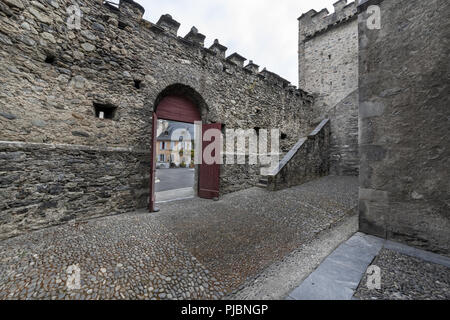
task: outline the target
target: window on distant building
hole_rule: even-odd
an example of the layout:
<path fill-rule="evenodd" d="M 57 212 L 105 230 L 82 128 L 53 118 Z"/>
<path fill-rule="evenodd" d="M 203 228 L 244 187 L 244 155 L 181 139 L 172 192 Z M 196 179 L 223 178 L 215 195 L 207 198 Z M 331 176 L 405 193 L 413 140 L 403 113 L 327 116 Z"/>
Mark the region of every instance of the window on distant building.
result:
<path fill-rule="evenodd" d="M 159 159 L 160 157 L 159 161 L 160 159 L 160 162 L 165 162 L 165 155 L 164 154 L 160 154 Z"/>
<path fill-rule="evenodd" d="M 165 142 L 161 142 L 160 145 L 160 150 L 166 150 L 166 143 Z"/>

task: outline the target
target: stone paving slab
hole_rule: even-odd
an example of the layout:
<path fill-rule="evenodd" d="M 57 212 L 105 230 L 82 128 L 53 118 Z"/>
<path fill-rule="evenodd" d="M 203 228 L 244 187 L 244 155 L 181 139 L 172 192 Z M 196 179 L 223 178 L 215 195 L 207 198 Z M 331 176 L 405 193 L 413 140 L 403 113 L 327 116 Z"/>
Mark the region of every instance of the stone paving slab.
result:
<path fill-rule="evenodd" d="M 294 300 L 304 300 L 302 301 L 311 300 L 349 300 L 353 296 L 354 292 L 353 290 L 337 282 L 332 278 L 323 274 L 313 273 L 303 282 L 301 286 L 294 290 L 288 297 Z"/>
<path fill-rule="evenodd" d="M 382 242 L 372 240 L 372 239 L 363 237 L 361 234 L 357 234 L 340 246 L 329 256 L 324 261 L 302 284 L 290 294 L 290 297 L 297 300 L 348 300 L 352 298 L 365 272 L 382 247 Z"/>
<path fill-rule="evenodd" d="M 368 235 L 358 232 L 351 238 L 346 242 L 346 245 L 350 246 L 354 246 L 363 248 L 367 248 L 370 250 L 374 250 L 378 251 L 382 248 L 385 243 L 385 240 L 374 236 Z"/>

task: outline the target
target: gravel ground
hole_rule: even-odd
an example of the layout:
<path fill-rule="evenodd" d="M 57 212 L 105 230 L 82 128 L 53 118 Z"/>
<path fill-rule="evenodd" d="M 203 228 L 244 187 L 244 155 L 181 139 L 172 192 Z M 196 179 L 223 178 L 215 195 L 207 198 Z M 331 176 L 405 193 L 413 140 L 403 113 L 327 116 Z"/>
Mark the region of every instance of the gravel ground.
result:
<path fill-rule="evenodd" d="M 358 178 L 327 177 L 297 188 L 276 192 L 255 188 L 228 195 L 217 202 L 195 199 L 161 205 L 161 211 L 156 214 L 140 212 L 75 223 L 43 230 L 0 242 L 0 299 L 221 299 L 237 289 L 247 280 L 257 275 L 268 266 L 309 241 L 341 220 L 357 205 Z M 69 290 L 67 286 L 69 267 L 75 265 L 80 269 L 81 288 Z"/>
<path fill-rule="evenodd" d="M 367 275 L 363 278 L 355 295 L 355 298 L 363 300 L 450 300 L 450 271 L 447 267 L 427 262 L 420 259 L 401 254 L 387 249 L 383 249 L 372 264 L 381 268 L 381 275 L 382 279 L 381 286 L 381 290 L 369 290 L 367 287 Z"/>

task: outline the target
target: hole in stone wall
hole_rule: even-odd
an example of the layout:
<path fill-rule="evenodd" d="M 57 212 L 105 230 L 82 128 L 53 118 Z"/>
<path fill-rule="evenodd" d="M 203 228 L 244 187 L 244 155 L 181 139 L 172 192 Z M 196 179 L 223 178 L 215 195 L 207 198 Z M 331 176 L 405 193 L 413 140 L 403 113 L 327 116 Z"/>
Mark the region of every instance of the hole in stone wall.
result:
<path fill-rule="evenodd" d="M 254 127 L 254 131 L 255 130 L 257 135 L 259 136 L 259 135 L 261 128 L 259 127 Z"/>
<path fill-rule="evenodd" d="M 56 57 L 53 55 L 47 55 L 45 61 L 45 63 L 52 64 L 54 64 L 56 60 Z"/>
<path fill-rule="evenodd" d="M 114 119 L 116 115 L 116 113 L 117 107 L 113 105 L 109 104 L 107 104 L 95 103 L 94 101 L 93 106 L 94 104 L 95 115 L 97 118 L 104 119 Z"/>
<path fill-rule="evenodd" d="M 134 80 L 134 87 L 137 89 L 141 89 L 141 85 L 142 81 L 140 80 Z"/>
<path fill-rule="evenodd" d="M 331 60 L 332 55 L 328 55 L 328 58 Z"/>
<path fill-rule="evenodd" d="M 286 140 L 287 138 L 287 134 L 283 133 L 281 133 L 280 138 L 282 140 Z"/>
<path fill-rule="evenodd" d="M 119 21 L 118 24 L 118 28 L 122 30 L 124 30 L 127 26 L 127 24 L 121 21 Z"/>

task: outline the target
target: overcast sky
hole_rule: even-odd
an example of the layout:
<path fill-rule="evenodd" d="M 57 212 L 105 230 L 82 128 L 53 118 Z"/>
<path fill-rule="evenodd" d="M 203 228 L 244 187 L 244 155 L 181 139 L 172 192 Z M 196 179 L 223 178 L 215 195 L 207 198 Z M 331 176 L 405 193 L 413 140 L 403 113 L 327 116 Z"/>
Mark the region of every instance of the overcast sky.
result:
<path fill-rule="evenodd" d="M 261 70 L 264 66 L 270 71 L 277 73 L 288 80 L 294 85 L 298 84 L 297 66 L 298 62 L 297 55 L 298 47 L 298 17 L 311 9 L 320 10 L 327 7 L 330 12 L 334 12 L 332 4 L 338 0 L 184 0 L 134 0 L 145 7 L 146 11 L 144 18 L 152 22 L 156 23 L 162 14 L 171 14 L 174 19 L 181 23 L 178 35 L 183 37 L 188 33 L 192 26 L 196 26 L 206 37 L 205 47 L 209 47 L 216 38 L 224 45 L 228 47 L 227 55 L 237 52 L 249 60 L 259 65 Z"/>

